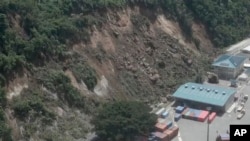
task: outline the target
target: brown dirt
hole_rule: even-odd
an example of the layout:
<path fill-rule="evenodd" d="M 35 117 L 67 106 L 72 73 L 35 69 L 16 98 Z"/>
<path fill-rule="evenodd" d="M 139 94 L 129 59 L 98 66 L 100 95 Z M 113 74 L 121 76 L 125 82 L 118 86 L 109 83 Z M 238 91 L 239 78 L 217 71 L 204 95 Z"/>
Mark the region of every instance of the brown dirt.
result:
<path fill-rule="evenodd" d="M 208 34 L 206 32 L 204 25 L 193 22 L 192 27 L 194 37 L 200 41 L 200 44 L 201 48 L 205 50 L 205 52 L 211 52 L 213 50 L 214 46 L 209 38 Z"/>
<path fill-rule="evenodd" d="M 8 84 L 7 89 L 7 99 L 11 100 L 14 97 L 12 96 L 16 96 L 20 95 L 21 91 L 25 88 L 28 88 L 28 84 L 29 80 L 27 75 L 25 74 L 22 76 L 17 77 Z"/>
<path fill-rule="evenodd" d="M 63 73 L 65 73 L 65 75 L 69 77 L 71 81 L 71 84 L 76 88 L 83 94 L 90 94 L 90 91 L 88 91 L 87 86 L 83 83 L 85 82 L 83 82 L 79 84 L 76 79 L 72 72 L 69 70 L 67 70 Z"/>
<path fill-rule="evenodd" d="M 70 70 L 67 70 L 63 73 L 65 73 L 65 75 L 69 77 L 71 81 L 71 83 L 75 88 L 80 89 L 76 79 L 73 74 Z"/>
<path fill-rule="evenodd" d="M 110 87 L 109 90 L 120 91 L 121 89 L 120 82 L 118 82 L 117 77 L 119 76 L 120 70 L 126 70 L 130 71 L 135 69 L 135 72 L 142 72 L 146 76 L 140 78 L 141 83 L 148 83 L 147 79 L 152 77 L 151 71 L 156 69 L 155 66 L 155 57 L 160 57 L 164 57 L 157 55 L 154 57 L 152 56 L 148 56 L 148 50 L 156 54 L 160 52 L 169 53 L 175 58 L 179 60 L 174 62 L 182 63 L 181 57 L 184 56 L 192 58 L 190 53 L 196 56 L 200 56 L 201 54 L 196 48 L 194 43 L 187 40 L 182 33 L 182 31 L 178 23 L 167 18 L 163 15 L 158 15 L 147 31 L 138 34 L 134 34 L 134 26 L 131 22 L 130 18 L 133 13 L 133 15 L 140 14 L 140 10 L 137 6 L 133 9 L 128 8 L 117 12 L 109 11 L 107 16 L 109 22 L 99 31 L 95 29 L 91 37 L 91 45 L 82 43 L 74 46 L 73 49 L 78 52 L 81 52 L 82 55 L 88 58 L 88 64 L 95 69 L 99 77 L 97 82 L 100 83 L 102 79 L 100 78 L 105 77 L 109 83 L 108 87 Z M 95 58 L 89 54 L 88 54 L 83 50 L 91 46 L 94 50 L 100 42 L 108 55 L 111 55 L 113 59 L 107 58 L 104 61 L 100 62 Z M 208 50 L 213 47 L 210 41 L 209 41 L 205 30 L 203 26 L 199 26 L 199 24 L 194 23 L 193 28 L 195 37 L 199 37 L 198 39 L 202 41 L 201 46 L 205 46 Z M 145 43 L 149 40 L 156 43 L 157 49 L 152 51 Z M 159 38 L 164 34 L 159 34 L 159 31 L 163 31 L 164 33 L 169 35 L 168 40 L 163 42 L 168 42 L 167 44 L 163 43 Z M 145 68 L 139 64 L 143 63 L 140 59 L 137 58 L 144 58 L 147 60 L 144 63 L 151 65 Z M 112 36 L 111 34 L 118 31 L 119 37 Z M 163 46 L 167 48 L 170 47 L 170 49 L 166 49 L 157 48 Z M 172 42 L 176 42 L 173 39 L 177 40 L 178 44 L 174 43 L 172 46 Z M 178 53 L 174 52 L 177 48 Z M 183 48 L 178 45 L 179 44 L 185 48 Z M 124 59 L 126 58 L 131 58 L 128 60 Z M 159 75 L 165 75 L 163 74 L 156 74 Z"/>
<path fill-rule="evenodd" d="M 11 132 L 14 140 L 18 139 L 20 137 L 19 126 L 18 126 L 16 118 L 13 116 L 13 112 L 10 110 L 12 109 L 6 108 L 5 113 L 8 125 L 9 125 L 12 130 Z"/>
<path fill-rule="evenodd" d="M 183 36 L 182 31 L 178 23 L 170 20 L 168 19 L 163 15 L 158 15 L 156 22 L 154 24 L 155 27 L 159 28 L 163 31 L 167 33 L 169 35 L 173 37 L 178 40 L 180 44 L 192 50 L 194 53 L 199 54 L 196 49 L 195 45 L 191 42 L 187 41 L 187 39 Z"/>
<path fill-rule="evenodd" d="M 138 7 L 132 9 L 128 8 L 120 11 L 110 11 L 108 16 L 109 23 L 100 30 L 94 29 L 91 38 L 90 44 L 81 43 L 73 46 L 73 50 L 86 58 L 89 65 L 96 70 L 98 77 L 98 84 L 96 88 L 99 95 L 109 95 L 112 100 L 117 98 L 124 99 L 149 100 L 149 102 L 160 100 L 160 97 L 166 97 L 166 95 L 171 93 L 173 89 L 184 80 L 186 81 L 195 75 L 197 69 L 201 66 L 198 61 L 199 59 L 197 56 L 202 54 L 196 48 L 193 42 L 189 42 L 182 34 L 180 27 L 177 23 L 166 18 L 162 15 L 158 15 L 156 21 L 150 25 L 149 29 L 142 31 L 135 29 L 131 22 L 130 17 L 133 14 L 140 14 Z M 194 22 L 193 26 L 194 36 L 201 41 L 201 46 L 208 51 L 213 47 L 203 27 Z M 8 95 L 18 95 L 26 85 L 29 77 L 25 76 L 13 80 L 8 87 Z M 98 96 L 94 97 L 93 92 L 89 92 L 85 84 L 79 84 L 73 74 L 70 70 L 66 70 L 65 74 L 70 78 L 72 85 L 91 98 L 98 98 Z M 88 49 L 100 53 L 97 47 L 100 43 L 105 51 L 104 58 L 102 61 L 98 61 L 91 53 L 86 51 Z M 10 118 L 11 116 L 10 112 L 7 112 L 10 125 L 15 136 L 19 136 L 19 129 L 15 120 Z M 60 109 L 57 109 L 57 114 L 63 117 L 63 110 L 64 110 L 65 114 L 71 113 L 69 111 Z M 190 59 L 194 62 L 192 65 L 187 65 L 186 61 Z M 115 37 L 111 34 L 118 31 L 119 37 Z M 163 64 L 164 67 L 160 68 L 158 64 Z"/>
<path fill-rule="evenodd" d="M 15 15 L 8 15 L 9 19 L 10 17 L 11 24 L 14 30 L 16 30 L 19 35 L 21 35 L 21 37 L 26 38 L 28 38 L 28 36 L 25 32 L 23 28 L 19 25 L 21 25 L 21 16 L 17 14 L 13 14 Z"/>
<path fill-rule="evenodd" d="M 123 32 L 123 33 L 127 32 L 131 32 L 132 30 L 132 26 L 133 26 L 130 19 L 132 13 L 135 13 L 135 10 L 138 14 L 139 10 L 138 7 L 132 10 L 131 8 L 129 8 L 125 9 L 120 12 L 116 13 L 112 12 L 114 11 L 109 11 L 107 15 L 108 15 L 109 24 L 108 24 L 110 28 L 111 28 L 115 31 Z M 117 18 L 112 18 L 115 17 Z"/>
<path fill-rule="evenodd" d="M 94 49 L 95 48 L 99 45 L 97 44 L 101 44 L 102 45 L 104 50 L 111 53 L 111 52 L 115 52 L 115 45 L 113 43 L 112 38 L 106 30 L 100 31 L 99 31 L 96 29 L 95 29 L 92 34 L 91 39 L 91 45 Z"/>

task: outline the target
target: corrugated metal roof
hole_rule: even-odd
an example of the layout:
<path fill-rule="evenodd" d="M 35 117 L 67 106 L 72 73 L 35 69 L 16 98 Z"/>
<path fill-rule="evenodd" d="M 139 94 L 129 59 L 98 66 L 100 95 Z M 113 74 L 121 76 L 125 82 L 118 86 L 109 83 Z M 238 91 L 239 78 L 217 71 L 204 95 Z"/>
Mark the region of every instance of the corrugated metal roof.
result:
<path fill-rule="evenodd" d="M 239 56 L 234 56 L 226 54 L 219 56 L 213 63 L 212 65 L 214 66 L 218 66 L 230 68 L 237 68 L 246 58 L 247 57 Z"/>
<path fill-rule="evenodd" d="M 232 88 L 228 88 L 205 84 L 199 84 L 190 82 L 180 86 L 173 95 L 176 98 L 199 102 L 217 106 L 224 106 L 230 96 L 237 92 L 236 91 L 236 90 Z"/>

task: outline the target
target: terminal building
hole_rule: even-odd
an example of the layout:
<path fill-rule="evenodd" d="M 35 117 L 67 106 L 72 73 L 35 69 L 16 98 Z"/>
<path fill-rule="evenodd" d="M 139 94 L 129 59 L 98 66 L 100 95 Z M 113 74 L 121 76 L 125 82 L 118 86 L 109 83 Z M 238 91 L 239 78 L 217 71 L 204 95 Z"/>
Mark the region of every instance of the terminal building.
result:
<path fill-rule="evenodd" d="M 244 67 L 244 63 L 246 59 L 246 57 L 241 56 L 237 56 L 225 54 L 220 56 L 213 62 L 212 66 L 214 71 L 218 76 L 221 79 L 225 79 L 227 80 L 234 79 L 243 71 Z"/>
<path fill-rule="evenodd" d="M 236 94 L 236 90 L 232 88 L 229 88 L 212 85 L 207 84 L 203 84 L 193 83 L 189 82 L 180 86 L 175 92 L 173 95 L 177 102 L 190 107 L 194 107 L 197 109 L 201 109 L 205 110 L 207 107 L 211 107 L 213 111 L 224 112 L 234 103 L 234 95 Z"/>

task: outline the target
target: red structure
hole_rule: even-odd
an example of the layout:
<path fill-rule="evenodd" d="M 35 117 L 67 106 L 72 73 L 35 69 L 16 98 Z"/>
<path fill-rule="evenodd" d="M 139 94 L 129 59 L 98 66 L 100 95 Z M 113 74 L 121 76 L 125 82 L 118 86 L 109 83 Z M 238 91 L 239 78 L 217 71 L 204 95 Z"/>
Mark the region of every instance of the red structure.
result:
<path fill-rule="evenodd" d="M 209 115 L 208 122 L 210 123 L 215 119 L 216 115 L 216 114 L 217 113 L 213 112 Z"/>
<path fill-rule="evenodd" d="M 202 111 L 199 116 L 198 119 L 198 121 L 203 122 L 206 120 L 209 114 L 209 112 L 207 111 Z"/>

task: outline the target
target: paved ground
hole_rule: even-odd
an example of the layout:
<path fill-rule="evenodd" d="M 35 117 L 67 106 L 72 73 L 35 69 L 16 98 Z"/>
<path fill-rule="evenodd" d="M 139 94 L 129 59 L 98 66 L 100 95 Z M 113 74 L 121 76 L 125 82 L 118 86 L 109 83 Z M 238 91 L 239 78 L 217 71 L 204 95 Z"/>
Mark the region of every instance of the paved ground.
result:
<path fill-rule="evenodd" d="M 231 113 L 226 113 L 220 117 L 218 115 L 215 119 L 210 125 L 209 140 L 210 141 L 215 141 L 215 139 L 218 133 L 226 133 L 229 129 L 229 125 L 232 124 L 250 124 L 250 98 L 245 104 L 246 113 L 244 117 L 238 121 L 237 117 L 237 113 L 235 113 L 233 109 Z M 205 122 L 201 122 L 184 119 L 182 119 L 176 123 L 178 125 L 180 129 L 180 133 L 179 137 L 177 137 L 172 141 L 206 141 L 207 139 L 207 123 Z M 241 93 L 248 94 L 250 97 L 250 84 L 241 84 L 243 85 L 238 88 L 238 92 Z"/>
<path fill-rule="evenodd" d="M 244 53 L 240 52 L 235 55 L 239 56 L 243 56 L 249 58 L 250 58 L 250 53 Z M 249 63 L 249 61 L 248 59 L 246 63 Z"/>
<path fill-rule="evenodd" d="M 241 51 L 240 50 L 248 46 L 249 44 L 250 46 L 250 38 L 248 38 L 240 42 L 230 46 L 231 47 L 228 47 L 226 51 L 227 51 L 227 53 L 233 54 L 237 54 Z"/>

